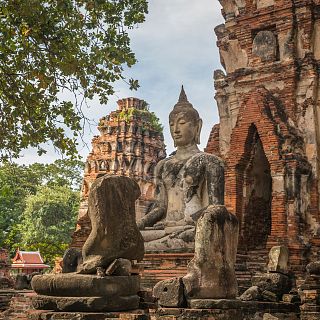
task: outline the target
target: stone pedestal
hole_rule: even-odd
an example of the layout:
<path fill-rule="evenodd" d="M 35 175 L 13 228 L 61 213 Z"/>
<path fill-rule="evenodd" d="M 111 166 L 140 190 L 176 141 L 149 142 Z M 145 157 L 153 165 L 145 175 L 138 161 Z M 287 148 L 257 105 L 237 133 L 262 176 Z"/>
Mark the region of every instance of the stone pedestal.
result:
<path fill-rule="evenodd" d="M 56 312 L 40 310 L 33 310 L 28 312 L 27 319 L 30 320 L 72 320 L 76 319 L 77 320 L 110 320 L 114 319 L 125 320 L 149 320 L 149 315 L 145 314 L 144 310 L 137 310 L 126 312 L 105 312 L 101 313 L 93 312 L 90 313 L 86 312 Z"/>
<path fill-rule="evenodd" d="M 33 306 L 37 309 L 44 310 L 67 311 L 92 312 L 113 311 L 132 310 L 138 308 L 140 299 L 137 294 L 140 289 L 140 277 L 136 275 L 128 276 L 109 276 L 101 277 L 93 275 L 69 274 L 47 275 L 34 277 L 32 283 L 33 289 L 39 294 L 33 298 Z"/>
<path fill-rule="evenodd" d="M 234 299 L 194 299 L 189 301 L 190 308 L 159 308 L 155 313 L 155 319 L 168 319 L 173 320 L 198 319 L 209 320 L 207 319 L 222 320 L 274 320 L 278 319 L 285 320 L 298 320 L 299 308 L 293 304 L 279 303 L 257 302 L 256 301 L 244 302 Z"/>
<path fill-rule="evenodd" d="M 139 297 L 136 295 L 119 296 L 117 295 L 113 296 L 87 297 L 56 297 L 50 296 L 38 295 L 32 299 L 32 304 L 35 309 L 43 310 L 66 311 L 90 312 L 109 311 L 113 311 L 132 310 L 138 308 L 139 304 Z"/>
<path fill-rule="evenodd" d="M 286 303 L 248 302 L 242 302 L 238 300 L 227 300 L 223 299 L 217 300 L 209 300 L 193 300 L 192 303 L 193 308 L 162 308 L 149 310 L 149 312 L 142 310 L 135 310 L 128 312 L 103 312 L 99 313 L 95 312 L 91 313 L 81 312 L 62 312 L 42 311 L 38 310 L 28 311 L 28 320 L 71 320 L 75 319 L 80 320 L 105 320 L 109 319 L 130 320 L 184 320 L 188 319 L 193 320 L 206 320 L 210 319 L 219 320 L 299 320 L 297 305 Z"/>

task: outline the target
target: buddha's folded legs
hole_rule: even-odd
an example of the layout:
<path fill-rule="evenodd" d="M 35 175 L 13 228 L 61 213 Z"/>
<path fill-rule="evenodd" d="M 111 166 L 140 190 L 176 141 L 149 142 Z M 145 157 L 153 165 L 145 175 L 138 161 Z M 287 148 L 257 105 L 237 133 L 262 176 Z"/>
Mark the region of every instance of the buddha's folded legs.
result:
<path fill-rule="evenodd" d="M 194 248 L 194 244 L 195 226 L 186 226 L 172 227 L 168 227 L 163 230 L 145 230 L 141 232 L 145 241 L 145 251 L 174 251 L 182 249 L 192 250 L 192 252 Z"/>

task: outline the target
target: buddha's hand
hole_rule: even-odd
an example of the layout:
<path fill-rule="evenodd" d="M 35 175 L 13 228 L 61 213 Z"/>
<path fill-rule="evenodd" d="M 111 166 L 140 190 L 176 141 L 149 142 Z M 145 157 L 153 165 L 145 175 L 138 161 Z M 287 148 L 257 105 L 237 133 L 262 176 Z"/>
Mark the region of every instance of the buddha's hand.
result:
<path fill-rule="evenodd" d="M 154 229 L 158 230 L 162 230 L 166 227 L 165 226 L 163 221 L 159 221 L 161 222 L 157 222 L 154 226 Z"/>
<path fill-rule="evenodd" d="M 140 219 L 137 223 L 137 226 L 139 230 L 144 230 L 145 228 L 145 224 L 142 218 L 141 221 Z"/>

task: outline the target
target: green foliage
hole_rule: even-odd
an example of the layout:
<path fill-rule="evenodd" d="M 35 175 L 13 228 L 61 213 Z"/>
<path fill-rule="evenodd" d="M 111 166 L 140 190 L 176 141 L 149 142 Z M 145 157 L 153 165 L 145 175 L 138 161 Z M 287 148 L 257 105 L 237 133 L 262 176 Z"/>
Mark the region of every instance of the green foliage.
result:
<path fill-rule="evenodd" d="M 136 109 L 134 108 L 127 108 L 129 109 L 125 109 L 120 112 L 118 116 L 119 121 L 126 121 L 124 122 L 129 123 L 131 118 L 137 113 L 135 113 Z"/>
<path fill-rule="evenodd" d="M 84 168 L 84 163 L 80 161 L 76 160 L 66 159 L 61 160 L 56 160 L 54 163 L 48 164 L 35 163 L 29 166 L 28 170 L 32 172 L 34 175 L 39 176 L 41 186 L 45 184 L 49 186 L 67 186 L 74 190 L 80 190 L 81 185 L 82 181 L 82 172 Z"/>
<path fill-rule="evenodd" d="M 13 243 L 17 240 L 17 230 L 14 230 L 14 226 L 19 220 L 20 216 L 24 209 L 25 203 L 25 199 L 28 195 L 36 192 L 37 185 L 41 184 L 41 180 L 36 172 L 34 173 L 24 166 L 19 166 L 15 164 L 7 164 L 0 166 L 0 230 L 2 231 L 0 234 L 0 247 L 6 246 L 6 244 Z"/>
<path fill-rule="evenodd" d="M 150 122 L 152 127 L 157 131 L 162 133 L 163 131 L 163 127 L 160 122 L 160 119 L 156 116 L 154 112 L 150 112 Z"/>
<path fill-rule="evenodd" d="M 129 124 L 131 118 L 134 117 L 140 118 L 144 121 L 150 124 L 151 128 L 159 132 L 163 132 L 163 127 L 160 122 L 159 118 L 156 116 L 154 112 L 150 112 L 149 110 L 149 106 L 150 105 L 146 104 L 145 109 L 140 110 L 135 108 L 134 107 L 123 110 L 118 114 L 118 117 L 119 121 L 124 121 Z"/>
<path fill-rule="evenodd" d="M 101 103 L 105 103 L 110 95 L 114 93 L 113 83 L 121 78 L 127 82 L 131 89 L 136 89 L 139 85 L 137 81 L 132 79 L 126 80 L 123 74 L 124 65 L 130 67 L 137 62 L 130 46 L 130 40 L 127 30 L 144 21 L 147 10 L 147 0 L 0 0 L 0 158 L 11 156 L 17 157 L 22 149 L 30 146 L 37 147 L 40 154 L 46 151 L 38 145 L 47 141 L 52 141 L 53 145 L 63 153 L 73 157 L 76 153 L 76 139 L 81 129 L 81 120 L 83 116 L 81 109 L 83 101 L 98 96 Z M 71 93 L 75 98 L 75 106 L 70 100 L 62 101 L 58 99 L 62 92 Z M 71 129 L 73 137 L 67 137 L 66 131 Z"/>
<path fill-rule="evenodd" d="M 75 205 L 79 202 L 79 192 L 82 179 L 82 172 L 84 165 L 82 162 L 74 160 L 58 160 L 51 164 L 42 164 L 36 163 L 29 166 L 22 166 L 12 163 L 5 163 L 0 166 L 0 231 L 0 247 L 6 247 L 13 253 L 17 247 L 24 243 L 21 231 L 21 224 L 24 217 L 24 212 L 29 198 L 37 195 L 40 190 L 45 187 L 51 190 L 61 190 L 58 188 L 66 188 L 66 194 L 73 193 L 77 195 Z M 47 246 L 53 250 L 59 250 L 52 244 L 39 241 L 37 246 L 42 247 Z M 74 218 L 74 210 L 69 211 L 69 218 L 72 222 Z M 65 206 L 62 196 L 57 196 L 57 201 L 62 201 L 62 205 Z M 32 245 L 23 248 L 33 250 L 34 249 Z M 50 203 L 54 202 L 51 198 Z"/>
<path fill-rule="evenodd" d="M 21 247 L 35 250 L 39 248 L 46 261 L 53 264 L 55 256 L 61 256 L 71 240 L 71 234 L 74 229 L 79 206 L 79 192 L 76 192 L 65 186 L 55 186 L 51 187 L 43 186 L 38 188 L 36 194 L 28 196 L 26 200 L 26 206 L 21 218 L 20 230 L 22 239 L 19 245 Z"/>

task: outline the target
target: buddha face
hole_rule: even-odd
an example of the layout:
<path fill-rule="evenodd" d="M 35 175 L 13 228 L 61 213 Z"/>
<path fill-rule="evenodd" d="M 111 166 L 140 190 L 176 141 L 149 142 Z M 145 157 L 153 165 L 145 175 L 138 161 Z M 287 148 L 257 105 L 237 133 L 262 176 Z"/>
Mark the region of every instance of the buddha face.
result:
<path fill-rule="evenodd" d="M 173 138 L 175 147 L 180 147 L 198 144 L 201 125 L 201 119 L 196 120 L 190 119 L 190 116 L 184 112 L 179 112 L 170 117 L 169 122 L 170 126 L 170 130 L 172 138 Z"/>

